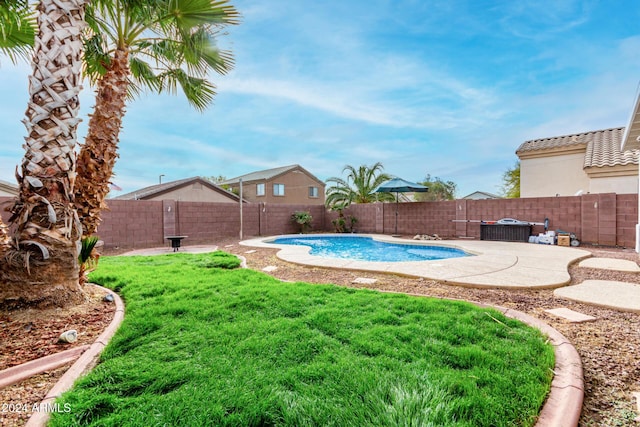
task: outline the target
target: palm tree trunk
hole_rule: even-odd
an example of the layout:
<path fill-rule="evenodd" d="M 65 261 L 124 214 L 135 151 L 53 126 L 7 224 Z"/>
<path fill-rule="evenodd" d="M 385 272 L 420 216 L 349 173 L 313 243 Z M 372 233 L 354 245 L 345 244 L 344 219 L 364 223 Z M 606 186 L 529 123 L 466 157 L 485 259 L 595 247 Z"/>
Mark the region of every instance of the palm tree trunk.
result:
<path fill-rule="evenodd" d="M 15 227 L 11 241 L 11 247 L 2 254 L 0 270 L 0 301 L 7 306 L 38 305 L 62 305 L 83 301 L 84 295 L 78 283 L 78 249 L 81 231 L 73 205 L 73 191 L 75 179 L 75 159 L 76 131 L 78 123 L 79 95 L 81 87 L 82 49 L 81 32 L 84 26 L 84 12 L 86 0 L 42 0 L 38 6 L 38 34 L 35 42 L 32 74 L 29 79 L 29 100 L 24 121 L 28 134 L 25 138 L 25 155 L 22 161 L 19 194 L 12 209 L 10 221 Z"/>
<path fill-rule="evenodd" d="M 96 105 L 90 119 L 87 137 L 78 157 L 75 203 L 79 218 L 83 228 L 83 235 L 88 236 L 95 233 L 101 221 L 101 211 L 106 208 L 105 199 L 109 191 L 110 180 L 113 174 L 113 169 L 118 156 L 117 145 L 125 111 L 129 73 L 128 51 L 123 49 L 117 49 L 109 65 L 106 73 L 99 82 L 96 100 Z"/>

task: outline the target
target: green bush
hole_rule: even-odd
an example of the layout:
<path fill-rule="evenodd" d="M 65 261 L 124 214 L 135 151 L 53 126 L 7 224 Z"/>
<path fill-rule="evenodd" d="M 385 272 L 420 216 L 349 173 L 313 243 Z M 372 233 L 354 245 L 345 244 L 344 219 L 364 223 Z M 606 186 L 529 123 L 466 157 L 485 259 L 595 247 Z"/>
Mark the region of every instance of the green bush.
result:
<path fill-rule="evenodd" d="M 295 211 L 291 216 L 291 221 L 297 223 L 300 227 L 300 233 L 304 233 L 311 228 L 311 224 L 313 219 L 310 212 L 304 211 Z"/>

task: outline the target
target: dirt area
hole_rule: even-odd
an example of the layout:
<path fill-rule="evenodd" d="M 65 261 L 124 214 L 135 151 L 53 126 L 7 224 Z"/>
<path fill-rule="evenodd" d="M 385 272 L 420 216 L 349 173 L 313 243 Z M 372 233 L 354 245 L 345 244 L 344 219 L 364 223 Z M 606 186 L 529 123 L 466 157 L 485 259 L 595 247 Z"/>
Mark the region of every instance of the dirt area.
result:
<path fill-rule="evenodd" d="M 553 290 L 511 290 L 466 288 L 448 285 L 434 281 L 381 274 L 298 266 L 279 260 L 275 250 L 250 248 L 238 245 L 237 240 L 216 241 L 220 249 L 245 257 L 249 268 L 260 270 L 267 266 L 277 266 L 276 270 L 268 274 L 286 281 L 303 281 L 313 283 L 333 283 L 339 285 L 419 294 L 433 297 L 462 299 L 494 304 L 519 310 L 543 320 L 567 337 L 577 349 L 582 359 L 585 379 L 585 398 L 580 425 L 584 427 L 640 425 L 635 419 L 638 415 L 636 401 L 631 393 L 640 391 L 640 314 L 622 312 L 573 302 L 553 297 Z M 92 292 L 86 303 L 73 309 L 14 312 L 0 311 L 0 370 L 71 347 L 56 343 L 58 335 L 66 329 L 77 329 L 79 338 L 75 346 L 93 342 L 111 320 L 115 309 L 114 305 L 102 301 L 103 293 Z M 32 378 L 19 384 L 0 390 L 0 405 L 24 405 L 28 407 L 40 401 L 67 368 L 64 367 Z M 636 274 L 583 268 L 570 266 L 571 284 L 577 284 L 588 279 L 604 279 L 640 283 L 640 275 Z M 549 314 L 544 309 L 564 307 L 596 317 L 594 322 L 575 324 Z M 581 246 L 581 248 L 592 252 L 594 256 L 626 259 L 638 262 L 638 254 L 628 249 Z M 30 412 L 2 411 L 0 415 L 0 426 L 24 425 Z M 373 285 L 355 285 L 351 282 L 358 277 L 378 279 Z M 104 255 L 113 255 L 120 251 L 111 251 Z"/>
<path fill-rule="evenodd" d="M 28 361 L 87 344 L 92 344 L 109 324 L 115 312 L 115 304 L 104 302 L 105 291 L 88 284 L 85 288 L 86 299 L 83 304 L 67 308 L 33 309 L 10 311 L 0 310 L 0 370 L 19 365 Z M 31 414 L 33 406 L 41 401 L 50 389 L 71 365 L 71 363 L 63 367 L 34 376 L 27 380 L 0 390 L 0 426 L 13 426 L 24 425 Z M 58 339 L 61 333 L 73 329 L 77 330 L 77 341 L 73 343 L 59 343 Z"/>

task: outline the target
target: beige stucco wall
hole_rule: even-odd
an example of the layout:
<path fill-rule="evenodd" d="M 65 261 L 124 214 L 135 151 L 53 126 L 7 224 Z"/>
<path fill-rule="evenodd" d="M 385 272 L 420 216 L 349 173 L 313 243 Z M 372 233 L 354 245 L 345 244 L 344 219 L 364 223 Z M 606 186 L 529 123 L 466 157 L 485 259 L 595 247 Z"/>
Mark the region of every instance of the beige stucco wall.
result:
<path fill-rule="evenodd" d="M 584 159 L 584 153 L 571 154 L 521 159 L 521 197 L 573 196 L 581 189 L 584 193 L 591 191 L 588 175 L 583 171 Z"/>
<path fill-rule="evenodd" d="M 196 202 L 214 202 L 229 203 L 234 202 L 234 200 L 206 186 L 196 182 L 189 186 L 180 188 L 157 195 L 146 200 L 170 200 Z"/>
<path fill-rule="evenodd" d="M 589 193 L 608 193 L 627 194 L 638 193 L 638 175 L 633 176 L 610 177 L 602 178 L 595 178 L 591 179 Z"/>

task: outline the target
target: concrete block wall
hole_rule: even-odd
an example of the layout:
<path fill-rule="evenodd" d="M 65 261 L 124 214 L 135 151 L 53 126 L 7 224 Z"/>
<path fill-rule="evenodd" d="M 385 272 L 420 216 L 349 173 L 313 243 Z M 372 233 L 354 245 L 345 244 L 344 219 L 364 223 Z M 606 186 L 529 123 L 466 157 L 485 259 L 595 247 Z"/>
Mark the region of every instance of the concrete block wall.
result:
<path fill-rule="evenodd" d="M 638 206 L 638 199 L 636 195 L 630 194 L 623 195 L 618 195 L 616 202 L 616 234 L 617 238 L 616 245 L 624 247 L 635 247 L 635 228 L 638 221 L 638 216 L 637 212 Z"/>
<path fill-rule="evenodd" d="M 448 238 L 463 237 L 480 238 L 480 226 L 478 222 L 455 222 L 452 220 L 495 220 L 507 217 L 541 223 L 548 217 L 551 230 L 561 230 L 575 233 L 582 242 L 610 246 L 635 247 L 635 226 L 638 220 L 638 195 L 588 194 L 583 196 L 489 200 L 461 200 L 441 202 L 402 203 L 398 204 L 398 232 L 405 235 L 422 234 L 436 234 Z M 216 238 L 239 236 L 239 205 L 232 203 L 206 203 L 166 201 L 137 201 L 107 200 L 110 210 L 103 212 L 103 221 L 97 233 L 108 247 L 137 248 L 168 245 L 164 237 L 170 235 L 187 235 L 190 239 L 183 244 L 215 243 Z M 299 229 L 290 219 L 292 213 L 299 210 L 309 211 L 313 217 L 313 231 L 335 231 L 331 220 L 337 218 L 337 213 L 327 211 L 323 206 L 301 205 L 250 204 L 243 205 L 244 237 L 298 233 Z M 354 215 L 358 220 L 356 231 L 362 233 L 392 234 L 395 230 L 395 203 L 376 203 L 375 204 L 353 205 L 345 211 L 345 215 Z M 12 198 L 0 197 L 0 214 L 6 224 L 10 214 L 3 209 L 11 204 Z M 543 226 L 534 226 L 534 233 L 543 232 Z"/>
<path fill-rule="evenodd" d="M 240 227 L 240 221 L 239 204 L 233 203 L 177 202 L 177 209 L 178 215 L 177 226 L 180 235 L 188 236 L 188 240 L 185 240 L 185 244 L 215 244 L 216 238 L 225 237 L 239 237 Z M 246 203 L 243 207 L 243 233 L 250 236 L 254 235 L 259 231 L 256 227 L 258 211 L 257 205 Z"/>
<path fill-rule="evenodd" d="M 11 207 L 13 202 L 14 198 L 10 197 L 0 197 L 0 217 L 1 217 L 3 222 L 4 222 L 7 226 L 10 215 L 10 213 L 6 211 L 6 209 Z"/>
<path fill-rule="evenodd" d="M 549 198 L 502 199 L 496 200 L 456 200 L 458 207 L 465 205 L 463 209 L 459 209 L 456 219 L 463 219 L 460 212 L 466 212 L 467 219 L 490 221 L 505 218 L 512 218 L 531 222 L 544 223 L 545 218 L 549 218 L 549 229 L 568 231 L 581 235 L 581 206 L 579 197 L 555 197 Z M 480 227 L 478 222 L 470 222 L 465 224 L 465 229 L 458 227 L 456 231 L 463 231 L 467 234 L 457 236 L 480 238 Z M 544 231 L 544 225 L 533 226 L 533 233 L 539 233 Z"/>
<path fill-rule="evenodd" d="M 370 204 L 353 204 L 343 212 L 345 217 L 354 216 L 357 220 L 354 226 L 355 231 L 359 233 L 383 233 L 383 212 L 385 204 L 381 203 L 374 203 Z M 335 231 L 335 227 L 332 221 L 338 218 L 338 212 L 327 211 L 325 215 L 325 230 L 331 232 Z"/>
<path fill-rule="evenodd" d="M 108 210 L 102 212 L 102 222 L 95 233 L 105 242 L 105 247 L 140 248 L 158 246 L 164 244 L 163 201 L 146 201 L 136 200 L 132 201 L 122 200 L 107 200 Z"/>
<path fill-rule="evenodd" d="M 299 233 L 300 229 L 298 225 L 291 220 L 292 214 L 297 211 L 308 211 L 313 217 L 311 231 L 325 231 L 325 215 L 326 209 L 323 205 L 271 204 L 267 204 L 260 203 L 260 212 L 259 235 L 265 235 L 292 234 Z"/>

